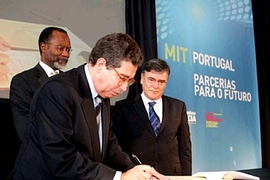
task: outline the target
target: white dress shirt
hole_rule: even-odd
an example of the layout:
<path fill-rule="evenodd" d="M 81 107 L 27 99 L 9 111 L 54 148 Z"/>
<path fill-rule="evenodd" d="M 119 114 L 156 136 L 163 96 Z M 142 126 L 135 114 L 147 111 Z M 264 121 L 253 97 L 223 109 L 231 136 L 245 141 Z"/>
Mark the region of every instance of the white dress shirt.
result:
<path fill-rule="evenodd" d="M 57 74 L 55 71 L 58 71 L 58 75 L 60 73 L 59 70 L 55 70 L 53 69 L 49 66 L 40 60 L 39 59 L 39 63 L 42 68 L 43 68 L 46 73 L 48 77 L 50 77 Z"/>
<path fill-rule="evenodd" d="M 153 107 L 156 113 L 160 120 L 160 123 L 162 123 L 163 113 L 162 114 L 163 110 L 162 106 L 163 108 L 162 98 L 157 99 L 155 100 L 151 100 L 146 97 L 144 93 L 142 93 L 141 96 L 145 107 L 148 114 L 149 116 L 149 102 L 156 102 L 156 103 Z M 149 118 L 150 120 L 150 117 Z"/>

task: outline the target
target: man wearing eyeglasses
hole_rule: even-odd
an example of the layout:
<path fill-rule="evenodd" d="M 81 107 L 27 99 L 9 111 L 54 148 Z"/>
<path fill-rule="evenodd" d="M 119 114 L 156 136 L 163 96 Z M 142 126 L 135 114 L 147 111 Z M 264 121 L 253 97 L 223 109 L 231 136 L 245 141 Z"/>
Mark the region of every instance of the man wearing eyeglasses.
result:
<path fill-rule="evenodd" d="M 12 78 L 10 86 L 10 99 L 13 117 L 14 123 L 19 139 L 22 140 L 25 130 L 29 124 L 27 119 L 29 112 L 31 102 L 34 94 L 38 87 L 42 84 L 52 76 L 61 72 L 61 69 L 65 68 L 66 65 L 70 56 L 71 48 L 70 38 L 65 30 L 57 27 L 46 27 L 41 33 L 38 40 L 39 49 L 40 55 L 40 59 L 36 66 L 28 70 L 19 73 Z"/>
<path fill-rule="evenodd" d="M 141 70 L 141 78 L 140 82 L 142 86 L 142 93 L 137 95 L 134 99 L 116 102 L 112 116 L 113 124 L 112 128 L 117 138 L 122 149 L 130 155 L 136 155 L 141 163 L 149 164 L 162 174 L 174 176 L 190 176 L 192 172 L 192 168 L 191 145 L 190 134 L 185 103 L 183 101 L 163 95 L 170 73 L 170 68 L 165 60 L 158 59 L 152 59 L 143 63 Z"/>
<path fill-rule="evenodd" d="M 137 68 L 141 65 L 143 60 L 141 51 L 138 45 L 129 35 L 122 33 L 112 33 L 98 40 L 91 52 L 89 58 L 89 62 L 85 64 L 51 78 L 38 89 L 33 99 L 29 117 L 30 125 L 23 138 L 22 147 L 17 157 L 13 171 L 10 178 L 14 180 L 25 179 L 46 180 L 67 179 L 124 180 L 142 180 L 146 179 L 161 180 L 168 180 L 168 178 L 158 173 L 155 169 L 148 165 L 135 165 L 127 154 L 122 151 L 118 144 L 115 136 L 111 130 L 110 111 L 110 98 L 115 96 L 127 90 L 128 86 L 134 82 L 133 78 L 136 72 Z"/>

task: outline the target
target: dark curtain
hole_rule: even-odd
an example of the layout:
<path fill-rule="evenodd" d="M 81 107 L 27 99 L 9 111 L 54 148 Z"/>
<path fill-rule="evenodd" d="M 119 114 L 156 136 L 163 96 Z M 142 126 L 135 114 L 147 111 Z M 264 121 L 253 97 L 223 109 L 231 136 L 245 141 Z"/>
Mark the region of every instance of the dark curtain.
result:
<path fill-rule="evenodd" d="M 144 56 L 144 60 L 146 61 L 152 58 L 157 58 L 157 49 L 156 32 L 155 9 L 155 0 L 126 0 L 126 10 L 125 8 L 126 16 L 126 32 L 134 38 L 139 45 L 142 50 Z M 133 85 L 129 87 L 129 91 L 127 99 L 132 98 L 137 94 L 141 92 L 142 88 L 140 82 L 140 78 L 141 70 L 139 67 L 135 76 L 136 81 Z"/>
<path fill-rule="evenodd" d="M 261 131 L 262 145 L 262 166 L 266 168 L 270 168 L 270 105 L 270 90 L 269 86 L 270 80 L 269 81 L 270 69 L 270 11 L 270 0 L 252 0 L 254 24 L 255 39 L 256 51 L 257 69 L 258 79 L 259 101 L 260 109 Z"/>
<path fill-rule="evenodd" d="M 262 147 L 262 168 L 270 168 L 270 109 L 269 104 L 270 90 L 269 86 L 270 64 L 270 17 L 270 0 L 252 0 L 254 24 L 255 40 L 258 77 L 259 103 L 260 107 L 260 112 Z M 157 57 L 156 36 L 156 29 L 155 4 L 155 0 L 126 0 L 126 32 L 132 36 L 135 39 L 142 49 L 146 61 L 150 58 Z M 140 77 L 140 69 L 138 69 L 135 79 L 138 82 L 130 87 L 128 97 L 126 98 L 131 98 L 141 92 Z"/>

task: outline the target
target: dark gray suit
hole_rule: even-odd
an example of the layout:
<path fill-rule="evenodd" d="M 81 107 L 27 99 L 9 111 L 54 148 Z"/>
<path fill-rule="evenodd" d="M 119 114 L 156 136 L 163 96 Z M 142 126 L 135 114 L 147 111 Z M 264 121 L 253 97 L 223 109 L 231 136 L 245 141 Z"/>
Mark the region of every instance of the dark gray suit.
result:
<path fill-rule="evenodd" d="M 166 175 L 192 175 L 191 166 L 192 162 L 191 153 L 191 147 L 190 134 L 186 111 L 186 107 L 184 102 L 167 96 L 162 95 L 163 107 L 163 118 L 160 131 L 157 137 L 156 136 L 149 120 L 148 115 L 140 95 L 138 95 L 133 100 L 117 102 L 113 111 L 114 112 L 112 116 L 113 120 L 113 130 L 119 141 L 119 144 L 129 155 L 134 154 L 140 159 L 143 164 L 148 164 L 155 168 L 159 172 Z"/>
<path fill-rule="evenodd" d="M 16 130 L 20 140 L 22 140 L 23 134 L 28 123 L 27 118 L 29 113 L 30 107 L 31 102 L 35 92 L 41 84 L 42 84 L 49 78 L 46 73 L 40 65 L 39 62 L 36 66 L 28 70 L 22 72 L 14 76 L 11 81 L 10 90 L 10 98 L 13 117 L 14 122 Z"/>
<path fill-rule="evenodd" d="M 27 130 L 24 137 L 21 149 L 17 157 L 14 169 L 11 178 L 18 179 L 46 179 L 50 180 L 57 179 L 93 179 L 97 180 L 112 179 L 116 171 L 103 164 L 109 160 L 120 168 L 118 170 L 126 170 L 134 166 L 128 155 L 121 150 L 114 135 L 110 129 L 110 104 L 109 99 L 102 99 L 102 111 L 103 137 L 102 141 L 103 145 L 102 154 L 99 148 L 99 138 L 92 96 L 86 77 L 83 65 L 79 67 L 51 78 L 40 87 L 36 92 L 32 102 L 29 118 L 31 125 Z"/>

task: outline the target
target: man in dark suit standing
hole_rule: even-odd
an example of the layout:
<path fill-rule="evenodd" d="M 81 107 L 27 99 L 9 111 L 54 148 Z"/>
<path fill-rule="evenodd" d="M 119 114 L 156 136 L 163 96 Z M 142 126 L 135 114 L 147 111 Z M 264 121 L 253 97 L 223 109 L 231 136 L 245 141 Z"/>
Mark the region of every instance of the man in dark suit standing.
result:
<path fill-rule="evenodd" d="M 70 55 L 71 49 L 71 45 L 69 37 L 65 30 L 57 27 L 46 27 L 41 33 L 39 37 L 38 42 L 41 58 L 36 66 L 28 70 L 26 70 L 14 76 L 11 81 L 10 90 L 10 98 L 13 117 L 14 123 L 19 139 L 22 140 L 24 132 L 27 126 L 28 122 L 27 118 L 29 113 L 30 107 L 31 102 L 34 94 L 38 87 L 46 81 L 50 77 L 60 72 L 60 69 L 63 69 L 66 65 L 68 61 Z"/>
<path fill-rule="evenodd" d="M 128 155 L 121 150 L 111 129 L 110 114 L 110 98 L 119 94 L 127 90 L 128 86 L 135 82 L 133 78 L 136 72 L 137 67 L 141 65 L 143 60 L 141 51 L 138 45 L 129 35 L 122 33 L 114 33 L 105 36 L 99 40 L 93 48 L 90 54 L 88 63 L 60 74 L 46 81 L 36 92 L 32 101 L 29 117 L 29 127 L 26 131 L 22 141 L 22 147 L 17 157 L 15 165 L 12 173 L 9 179 L 18 180 L 23 179 L 48 180 L 65 179 L 78 180 L 82 179 L 109 180 L 133 180 L 153 179 L 166 180 L 167 178 L 148 165 L 141 165 L 135 166 Z M 105 164 L 108 162 L 118 169 L 113 169 Z"/>
<path fill-rule="evenodd" d="M 163 174 L 168 175 L 182 175 L 190 176 L 192 172 L 192 166 L 191 145 L 190 134 L 185 103 L 180 100 L 163 95 L 170 73 L 170 69 L 166 61 L 159 59 L 151 59 L 143 64 L 141 71 L 142 71 L 141 75 L 142 93 L 138 95 L 132 100 L 127 100 L 116 102 L 112 117 L 113 121 L 113 126 L 112 128 L 117 138 L 122 149 L 130 155 L 134 154 L 139 158 L 141 162 L 150 165 Z M 149 109 L 151 105 L 153 108 Z"/>

